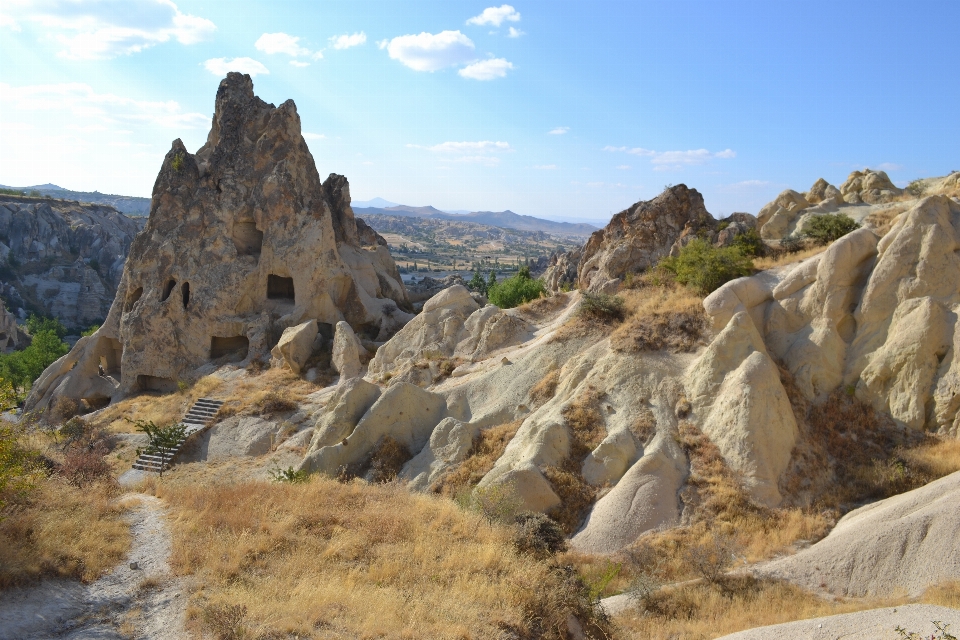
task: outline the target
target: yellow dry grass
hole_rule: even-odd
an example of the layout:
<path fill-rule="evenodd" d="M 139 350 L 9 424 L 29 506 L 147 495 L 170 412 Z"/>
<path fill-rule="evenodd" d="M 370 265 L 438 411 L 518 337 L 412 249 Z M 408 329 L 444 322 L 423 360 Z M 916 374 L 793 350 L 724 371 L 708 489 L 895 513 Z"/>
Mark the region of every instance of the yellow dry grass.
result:
<path fill-rule="evenodd" d="M 171 505 L 174 537 L 172 564 L 177 574 L 193 576 L 194 591 L 189 614 L 196 628 L 202 625 L 202 611 L 225 605 L 246 607 L 245 626 L 253 638 L 271 633 L 303 637 L 398 638 L 489 638 L 511 629 L 522 635 L 531 625 L 531 616 L 544 612 L 543 594 L 552 591 L 557 580 L 545 565 L 513 551 L 509 530 L 493 524 L 443 498 L 412 494 L 397 485 L 369 485 L 360 481 L 345 484 L 315 476 L 305 484 L 250 482 L 206 486 L 189 483 L 161 483 L 155 491 Z"/>
<path fill-rule="evenodd" d="M 217 377 L 207 376 L 181 391 L 163 395 L 143 394 L 124 399 L 104 409 L 92 417 L 84 418 L 92 427 L 114 433 L 132 433 L 136 431 L 133 420 L 151 421 L 159 425 L 163 425 L 178 422 L 193 403 L 201 397 L 218 397 L 219 392 L 224 388 L 225 383 Z"/>
<path fill-rule="evenodd" d="M 432 492 L 450 497 L 456 497 L 465 490 L 469 490 L 476 486 L 485 475 L 491 470 L 519 429 L 522 419 L 489 428 L 482 431 L 475 438 L 466 458 L 462 462 L 447 473 L 430 488 Z"/>
<path fill-rule="evenodd" d="M 535 385 L 531 388 L 529 395 L 532 401 L 536 406 L 540 406 L 554 397 L 559 383 L 559 369 L 552 369 Z"/>
<path fill-rule="evenodd" d="M 688 288 L 669 280 L 657 285 L 644 283 L 644 278 L 638 278 L 642 284 L 639 288 L 623 290 L 619 295 L 624 301 L 625 319 L 611 335 L 611 344 L 616 350 L 630 352 L 667 350 L 676 351 L 691 351 L 701 344 L 700 338 L 707 326 L 702 304 L 703 299 Z"/>
<path fill-rule="evenodd" d="M 654 594 L 645 605 L 634 608 L 617 618 L 616 622 L 625 637 L 664 640 L 681 638 L 685 640 L 709 639 L 752 628 L 811 618 L 847 613 L 873 608 L 900 605 L 902 599 L 839 601 L 825 600 L 787 583 L 743 577 L 727 578 L 720 586 L 698 583 L 665 588 Z"/>
<path fill-rule="evenodd" d="M 55 576 L 90 581 L 111 569 L 123 559 L 130 546 L 129 526 L 121 519 L 126 505 L 117 501 L 118 491 L 114 485 L 99 483 L 77 488 L 55 476 L 43 480 L 25 504 L 10 509 L 0 521 L 0 589 L 28 583 L 40 578 Z"/>
<path fill-rule="evenodd" d="M 754 267 L 757 271 L 761 271 L 796 263 L 821 253 L 828 247 L 826 246 L 817 246 L 804 249 L 794 253 L 784 253 L 777 256 L 754 258 Z"/>

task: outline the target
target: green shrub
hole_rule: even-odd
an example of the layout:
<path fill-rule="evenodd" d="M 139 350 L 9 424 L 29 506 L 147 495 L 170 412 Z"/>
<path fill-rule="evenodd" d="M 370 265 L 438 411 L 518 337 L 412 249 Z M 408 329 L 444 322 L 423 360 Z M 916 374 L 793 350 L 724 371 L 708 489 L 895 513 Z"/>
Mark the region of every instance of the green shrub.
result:
<path fill-rule="evenodd" d="M 578 314 L 582 316 L 603 321 L 622 320 L 624 316 L 624 300 L 618 296 L 613 296 L 606 294 L 593 294 L 584 292 L 578 310 Z"/>
<path fill-rule="evenodd" d="M 547 558 L 555 554 L 566 550 L 566 541 L 563 531 L 555 521 L 545 514 L 532 512 L 522 512 L 515 517 L 514 546 L 522 553 L 529 553 L 538 558 Z"/>
<path fill-rule="evenodd" d="M 520 268 L 517 274 L 499 283 L 494 282 L 488 288 L 488 298 L 491 303 L 503 309 L 512 308 L 546 295 L 546 290 L 542 280 L 531 278 L 529 267 L 525 266 Z"/>
<path fill-rule="evenodd" d="M 728 281 L 751 274 L 753 269 L 752 260 L 738 247 L 717 248 L 702 239 L 695 239 L 680 250 L 679 255 L 665 258 L 659 263 L 660 267 L 673 274 L 677 282 L 695 289 L 700 295 L 706 295 L 718 288 Z"/>
<path fill-rule="evenodd" d="M 748 229 L 748 230 L 735 236 L 732 242 L 732 246 L 740 249 L 744 255 L 755 257 L 761 257 L 765 255 L 767 248 L 756 229 Z"/>
<path fill-rule="evenodd" d="M 34 336 L 42 332 L 49 331 L 53 332 L 58 338 L 63 338 L 67 333 L 67 329 L 58 319 L 54 318 L 39 316 L 35 314 L 31 314 L 27 320 L 27 328 L 29 333 Z"/>
<path fill-rule="evenodd" d="M 466 286 L 472 291 L 481 293 L 483 295 L 487 295 L 487 283 L 482 276 L 479 270 L 474 272 L 473 276 Z"/>
<path fill-rule="evenodd" d="M 789 254 L 796 253 L 803 249 L 803 242 L 801 237 L 792 235 L 784 237 L 779 241 L 779 245 L 782 250 Z"/>
<path fill-rule="evenodd" d="M 922 179 L 918 179 L 913 181 L 907 186 L 905 190 L 911 195 L 915 197 L 920 197 L 924 193 L 925 189 L 925 185 Z"/>
<path fill-rule="evenodd" d="M 81 332 L 81 336 L 89 336 L 96 332 L 100 328 L 101 324 L 94 324 L 87 329 Z"/>
<path fill-rule="evenodd" d="M 295 484 L 299 484 L 307 481 L 308 477 L 306 470 L 296 470 L 290 465 L 287 469 L 283 469 L 278 466 L 276 468 L 269 471 L 271 476 L 274 481 Z"/>
<path fill-rule="evenodd" d="M 59 321 L 47 319 L 38 319 L 34 315 L 27 321 L 33 335 L 32 343 L 23 350 L 0 355 L 0 380 L 9 384 L 21 398 L 49 365 L 67 353 L 70 347 L 60 339 L 66 330 Z"/>
<path fill-rule="evenodd" d="M 826 214 L 814 217 L 808 224 L 803 234 L 810 238 L 818 245 L 826 245 L 859 228 L 859 224 L 846 215 L 842 214 Z"/>

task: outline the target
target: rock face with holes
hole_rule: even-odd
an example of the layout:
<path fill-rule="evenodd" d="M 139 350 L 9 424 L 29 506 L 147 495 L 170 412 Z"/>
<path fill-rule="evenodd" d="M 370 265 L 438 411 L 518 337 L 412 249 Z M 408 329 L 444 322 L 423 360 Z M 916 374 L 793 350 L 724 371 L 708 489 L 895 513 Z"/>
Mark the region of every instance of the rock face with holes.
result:
<path fill-rule="evenodd" d="M 120 283 L 124 264 L 134 237 L 143 227 L 145 219 L 128 217 L 109 206 L 74 202 L 49 198 L 0 195 L 0 264 L 5 266 L 0 291 L 12 310 L 29 309 L 58 318 L 67 328 L 84 329 L 106 317 Z"/>
<path fill-rule="evenodd" d="M 267 358 L 285 329 L 314 321 L 331 326 L 345 320 L 363 338 L 386 340 L 411 318 L 406 293 L 385 241 L 352 214 L 347 178 L 332 174 L 322 182 L 301 133 L 299 116 L 292 100 L 276 107 L 255 97 L 251 77 L 231 72 L 219 85 L 211 130 L 206 143 L 193 155 L 177 139 L 166 156 L 154 187 L 150 215 L 146 227 L 135 239 L 113 304 L 102 328 L 53 366 L 35 385 L 27 406 L 42 407 L 59 395 L 75 395 L 88 383 L 79 381 L 102 364 L 117 382 L 113 397 L 140 389 L 164 389 L 208 361 L 239 362 Z"/>
<path fill-rule="evenodd" d="M 5 308 L 3 300 L 0 300 L 0 353 L 4 353 L 15 350 L 22 349 L 30 344 L 30 336 L 23 331 L 17 323 L 16 317 Z"/>

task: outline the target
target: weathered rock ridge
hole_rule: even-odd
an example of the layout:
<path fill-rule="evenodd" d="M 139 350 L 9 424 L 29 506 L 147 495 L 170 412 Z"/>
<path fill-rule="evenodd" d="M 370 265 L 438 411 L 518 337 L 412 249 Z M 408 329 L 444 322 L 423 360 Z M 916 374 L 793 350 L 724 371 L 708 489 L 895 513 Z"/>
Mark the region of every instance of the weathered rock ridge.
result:
<path fill-rule="evenodd" d="M 702 238 L 718 246 L 728 246 L 736 235 L 757 227 L 756 219 L 751 214 L 737 213 L 718 221 L 705 209 L 702 194 L 681 184 L 667 188 L 653 200 L 639 202 L 614 216 L 606 227 L 593 233 L 583 248 L 553 254 L 543 277 L 549 291 L 556 292 L 567 287 L 579 287 L 591 292 L 613 293 L 628 273 L 639 273 L 655 265 L 661 259 L 676 252 L 695 238 Z"/>
<path fill-rule="evenodd" d="M 85 328 L 106 318 L 121 280 L 124 263 L 134 237 L 143 227 L 145 219 L 129 218 L 111 207 L 44 198 L 0 196 L 0 263 L 3 267 L 1 292 L 13 311 L 19 308 L 59 318 L 68 328 Z"/>
<path fill-rule="evenodd" d="M 50 366 L 34 386 L 27 406 L 44 407 L 55 397 L 112 398 L 137 390 L 175 388 L 177 381 L 205 363 L 267 359 L 285 329 L 313 320 L 329 329 L 346 320 L 359 335 L 386 340 L 409 320 L 407 295 L 384 240 L 352 214 L 347 178 L 332 174 L 322 183 L 302 135 L 296 108 L 291 100 L 276 107 L 255 97 L 251 77 L 231 72 L 219 85 L 212 127 L 205 145 L 191 155 L 177 139 L 166 156 L 154 187 L 150 216 L 144 230 L 134 239 L 114 303 L 102 328 L 93 335 L 80 340 L 67 356 Z M 110 376 L 97 377 L 97 364 L 102 364 Z"/>

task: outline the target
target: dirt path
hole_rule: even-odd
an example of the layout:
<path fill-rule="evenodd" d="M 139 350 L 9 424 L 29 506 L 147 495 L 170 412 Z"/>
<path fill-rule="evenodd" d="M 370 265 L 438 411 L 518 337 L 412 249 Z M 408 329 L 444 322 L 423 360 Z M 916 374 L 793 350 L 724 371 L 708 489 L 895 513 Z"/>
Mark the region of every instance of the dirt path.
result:
<path fill-rule="evenodd" d="M 141 501 L 128 515 L 133 538 L 129 558 L 107 575 L 88 585 L 62 580 L 48 581 L 31 588 L 4 592 L 0 598 L 0 638 L 12 640 L 38 640 L 42 638 L 62 638 L 74 640 L 146 638 L 164 640 L 179 640 L 188 638 L 184 628 L 187 595 L 180 580 L 172 576 L 168 562 L 171 550 L 171 538 L 165 522 L 165 511 L 162 501 L 146 494 L 126 494 Z M 131 563 L 137 563 L 137 569 L 131 569 Z"/>

